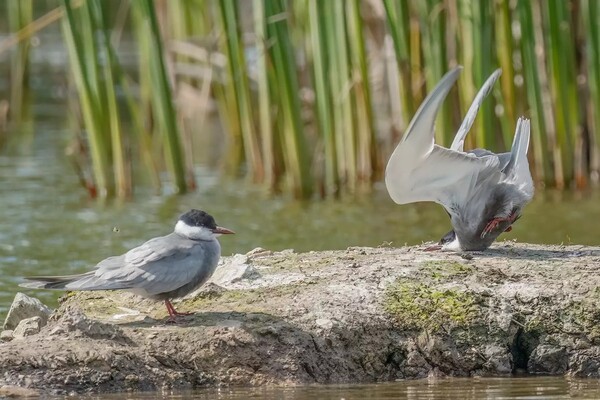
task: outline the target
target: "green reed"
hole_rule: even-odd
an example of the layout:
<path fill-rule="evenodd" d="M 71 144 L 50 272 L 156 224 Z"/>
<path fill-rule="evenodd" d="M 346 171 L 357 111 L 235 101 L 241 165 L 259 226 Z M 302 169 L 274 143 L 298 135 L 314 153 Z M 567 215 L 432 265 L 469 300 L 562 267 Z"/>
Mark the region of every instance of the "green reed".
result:
<path fill-rule="evenodd" d="M 519 118 L 516 113 L 517 101 L 515 90 L 515 70 L 513 62 L 513 56 L 516 45 L 513 38 L 511 10 L 509 0 L 495 1 L 495 13 L 496 17 L 494 21 L 495 47 L 495 52 L 497 56 L 499 66 L 502 70 L 502 74 L 500 78 L 500 83 L 503 103 L 502 112 L 500 119 L 502 124 L 503 138 L 504 144 L 506 148 L 512 143 L 515 121 Z"/>
<path fill-rule="evenodd" d="M 149 125 L 143 121 L 149 119 L 139 111 L 147 107 L 156 123 L 156 130 L 160 139 L 160 147 L 165 149 L 165 157 L 173 178 L 174 191 L 185 192 L 187 187 L 186 177 L 192 174 L 185 171 L 172 95 L 164 61 L 160 34 L 153 3 L 149 1 L 133 2 L 139 36 L 146 41 L 145 51 L 139 53 L 147 58 L 141 62 L 145 67 L 139 78 L 149 83 L 141 88 L 150 88 L 146 95 L 141 91 L 142 102 L 138 105 L 133 99 L 130 80 L 123 72 L 112 44 L 106 6 L 99 0 L 88 0 L 76 9 L 70 0 L 63 0 L 65 15 L 63 19 L 63 32 L 68 51 L 72 73 L 79 96 L 81 113 L 89 145 L 93 182 L 84 183 L 92 196 L 129 198 L 133 191 L 131 154 L 134 147 L 144 161 L 154 186 L 159 186 L 153 139 L 145 130 Z M 135 135 L 130 135 L 125 131 L 124 118 L 117 92 L 118 87 L 123 89 Z M 132 139 L 137 139 L 137 145 L 131 146 Z M 84 169 L 85 165 L 77 168 Z"/>
<path fill-rule="evenodd" d="M 258 123 L 264 172 L 264 181 L 268 189 L 272 192 L 276 190 L 278 180 L 277 165 L 275 155 L 277 151 L 273 122 L 271 117 L 272 99 L 270 84 L 272 81 L 269 76 L 269 58 L 267 42 L 268 35 L 266 22 L 265 5 L 263 0 L 254 0 L 253 5 L 254 30 L 257 55 L 256 64 L 257 75 L 258 117 Z"/>
<path fill-rule="evenodd" d="M 179 123 L 184 108 L 174 108 L 176 89 L 197 90 L 199 99 L 214 98 L 229 151 L 222 159 L 228 173 L 246 171 L 252 181 L 264 184 L 271 192 L 286 188 L 297 197 L 335 196 L 367 189 L 380 178 L 387 159 L 425 95 L 449 69 L 458 64 L 465 66 L 458 84 L 442 108 L 436 127 L 436 142 L 448 145 L 480 85 L 498 67 L 503 68 L 499 84 L 482 106 L 466 145 L 500 151 L 510 148 L 517 118 L 522 115 L 532 118 L 532 171 L 537 183 L 560 188 L 581 187 L 600 182 L 600 113 L 595 112 L 600 101 L 600 6 L 592 0 L 541 2 L 522 0 L 471 1 L 461 0 L 383 0 L 379 1 L 341 0 L 294 2 L 283 0 L 185 0 L 164 2 L 121 0 L 131 6 L 133 27 L 140 54 L 139 83 L 124 74 L 107 38 L 100 40 L 93 33 L 111 30 L 97 0 L 88 0 L 74 11 L 74 0 L 61 0 L 65 6 L 64 30 L 89 141 L 94 177 L 100 194 L 127 194 L 131 168 L 127 154 L 135 147 L 146 165 L 157 177 L 162 165 L 155 149 L 162 149 L 175 186 L 183 192 L 192 181 L 192 138 L 206 133 L 202 126 L 191 127 L 182 138 Z M 136 134 L 127 135 L 122 127 L 115 87 L 122 87 Z M 14 9 L 31 3 L 8 1 Z M 156 18 L 157 4 L 164 14 Z M 22 24 L 11 29 L 24 31 Z"/>
<path fill-rule="evenodd" d="M 282 156 L 287 174 L 290 190 L 296 197 L 305 198 L 312 196 L 313 189 L 309 155 L 307 147 L 305 131 L 302 120 L 299 93 L 300 87 L 296 67 L 294 48 L 290 35 L 289 15 L 285 13 L 290 11 L 286 8 L 287 1 L 282 0 L 265 0 L 265 15 L 267 38 L 269 45 L 269 54 L 273 70 L 271 85 L 274 93 L 274 104 L 278 110 L 278 117 L 276 123 L 282 150 Z"/>
<path fill-rule="evenodd" d="M 114 193 L 113 179 L 111 175 L 111 145 L 109 132 L 103 115 L 107 108 L 105 90 L 100 80 L 100 67 L 97 55 L 97 44 L 94 38 L 94 33 L 99 27 L 92 8 L 96 8 L 92 1 L 84 3 L 79 9 L 73 10 L 70 0 L 62 0 L 66 14 L 63 20 L 63 32 L 70 58 L 71 71 L 78 91 L 83 119 L 88 136 L 95 184 L 90 186 L 92 195 L 97 195 L 102 198 L 110 196 Z"/>
<path fill-rule="evenodd" d="M 189 178 L 190 184 L 193 185 L 192 170 L 185 171 L 185 161 L 181 146 L 181 138 L 174 106 L 173 94 L 165 63 L 165 54 L 160 30 L 153 1 L 149 0 L 137 0 L 131 3 L 137 16 L 137 23 L 136 32 L 139 38 L 144 37 L 146 46 L 141 50 L 141 65 L 145 66 L 148 74 L 146 77 L 151 93 L 147 99 L 151 107 L 152 115 L 158 122 L 157 126 L 163 145 L 168 168 L 171 174 L 175 191 L 181 193 L 187 192 L 188 182 L 185 178 Z"/>
<path fill-rule="evenodd" d="M 229 83 L 230 87 L 228 100 L 232 108 L 237 111 L 240 129 L 245 151 L 246 161 L 250 174 L 255 182 L 262 181 L 264 174 L 264 170 L 261 158 L 260 147 L 253 119 L 248 77 L 243 45 L 239 28 L 240 27 L 238 5 L 237 0 L 221 0 L 219 9 L 226 40 L 224 41 L 225 53 L 229 61 L 227 65 L 229 69 Z"/>
<path fill-rule="evenodd" d="M 589 83 L 590 93 L 590 98 L 586 105 L 588 118 L 587 122 L 590 133 L 590 153 L 589 170 L 596 181 L 599 179 L 600 171 L 600 112 L 598 112 L 598 106 L 600 103 L 600 26 L 597 24 L 600 19 L 600 4 L 594 0 L 583 0 L 581 3 L 581 14 L 583 19 L 585 30 L 585 37 L 587 38 L 585 50 L 587 55 L 586 62 L 588 72 L 587 77 Z"/>
<path fill-rule="evenodd" d="M 29 77 L 29 59 L 30 45 L 28 41 L 22 41 L 13 50 L 10 61 L 10 91 L 9 108 L 10 114 L 9 119 L 15 123 L 19 123 L 25 118 L 27 113 Z M 15 33 L 20 31 L 32 22 L 33 14 L 33 5 L 32 0 L 7 0 L 6 5 L 9 27 L 10 31 Z"/>

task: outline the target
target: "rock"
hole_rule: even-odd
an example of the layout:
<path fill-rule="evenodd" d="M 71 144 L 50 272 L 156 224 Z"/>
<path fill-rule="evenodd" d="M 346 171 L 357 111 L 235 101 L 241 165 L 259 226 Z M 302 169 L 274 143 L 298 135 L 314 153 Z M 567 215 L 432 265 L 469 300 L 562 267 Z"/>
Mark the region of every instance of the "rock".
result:
<path fill-rule="evenodd" d="M 570 357 L 569 362 L 570 374 L 576 377 L 582 378 L 595 377 L 600 376 L 600 347 L 595 347 L 591 349 L 587 349 L 582 352 L 576 353 Z"/>
<path fill-rule="evenodd" d="M 3 330 L 0 334 L 0 342 L 7 342 L 13 340 L 14 336 L 13 334 L 13 330 Z"/>
<path fill-rule="evenodd" d="M 332 329 L 334 325 L 333 321 L 331 319 L 321 318 L 319 320 L 318 318 L 315 322 L 317 326 L 323 329 Z"/>
<path fill-rule="evenodd" d="M 0 395 L 2 398 L 23 397 L 40 397 L 40 391 L 34 389 L 17 386 L 11 385 L 0 386 Z"/>
<path fill-rule="evenodd" d="M 270 250 L 265 249 L 261 247 L 258 247 L 246 253 L 246 257 L 247 256 L 251 258 L 256 257 L 267 256 L 272 254 L 274 253 Z"/>
<path fill-rule="evenodd" d="M 528 363 L 527 372 L 535 374 L 548 374 L 553 375 L 562 374 L 566 372 L 568 365 L 568 355 L 565 348 L 548 345 L 539 345 L 533 350 Z"/>
<path fill-rule="evenodd" d="M 509 349 L 505 346 L 501 346 L 496 344 L 486 346 L 484 353 L 487 360 L 485 364 L 485 368 L 486 372 L 491 371 L 496 374 L 504 374 L 509 375 L 512 371 L 512 357 Z"/>
<path fill-rule="evenodd" d="M 237 254 L 231 257 L 218 267 L 209 281 L 210 282 L 223 287 L 227 287 L 243 279 L 254 279 L 259 275 L 254 268 L 248 263 L 248 256 L 239 254 Z"/>
<path fill-rule="evenodd" d="M 39 300 L 19 292 L 17 293 L 9 310 L 4 323 L 3 329 L 15 329 L 21 320 L 32 317 L 40 317 L 42 326 L 46 325 L 48 318 L 51 313 L 51 309 L 46 306 Z"/>
<path fill-rule="evenodd" d="M 102 322 L 88 318 L 78 307 L 71 307 L 68 311 L 63 313 L 63 316 L 49 329 L 48 336 L 66 336 L 85 337 L 93 339 L 106 339 L 120 341 L 126 341 L 125 335 L 118 325 Z"/>
<path fill-rule="evenodd" d="M 42 321 L 41 317 L 37 316 L 35 317 L 27 318 L 20 321 L 17 327 L 14 329 L 13 336 L 15 340 L 24 338 L 39 333 L 42 326 Z"/>

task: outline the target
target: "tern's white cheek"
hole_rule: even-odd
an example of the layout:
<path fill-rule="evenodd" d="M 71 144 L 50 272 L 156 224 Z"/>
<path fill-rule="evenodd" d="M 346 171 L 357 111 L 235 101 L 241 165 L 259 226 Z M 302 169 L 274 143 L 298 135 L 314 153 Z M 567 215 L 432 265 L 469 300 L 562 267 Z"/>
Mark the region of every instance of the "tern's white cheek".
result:
<path fill-rule="evenodd" d="M 443 245 L 442 247 L 442 251 L 461 251 L 461 249 L 459 241 L 457 235 L 453 241 Z"/>
<path fill-rule="evenodd" d="M 192 226 L 188 225 L 182 221 L 178 221 L 175 227 L 175 233 L 188 238 L 196 240 L 212 240 L 215 236 L 213 232 L 209 229 L 204 227 Z"/>

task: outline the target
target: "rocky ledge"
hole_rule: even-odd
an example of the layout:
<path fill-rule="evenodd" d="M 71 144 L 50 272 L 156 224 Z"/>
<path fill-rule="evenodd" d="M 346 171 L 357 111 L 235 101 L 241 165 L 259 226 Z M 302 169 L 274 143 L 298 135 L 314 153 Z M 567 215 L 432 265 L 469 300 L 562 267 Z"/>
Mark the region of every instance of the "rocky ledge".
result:
<path fill-rule="evenodd" d="M 47 393 L 98 392 L 198 387 L 216 385 L 246 385 L 374 382 L 435 376 L 508 375 L 519 371 L 534 374 L 568 374 L 580 377 L 600 377 L 600 247 L 568 246 L 543 246 L 504 242 L 483 253 L 453 254 L 423 251 L 421 247 L 384 248 L 350 248 L 346 250 L 302 253 L 258 251 L 224 258 L 211 283 L 176 304 L 179 310 L 196 312 L 176 325 L 167 325 L 165 306 L 129 294 L 116 292 L 68 293 L 43 327 L 15 338 L 0 344 L 0 385 L 42 390 Z"/>

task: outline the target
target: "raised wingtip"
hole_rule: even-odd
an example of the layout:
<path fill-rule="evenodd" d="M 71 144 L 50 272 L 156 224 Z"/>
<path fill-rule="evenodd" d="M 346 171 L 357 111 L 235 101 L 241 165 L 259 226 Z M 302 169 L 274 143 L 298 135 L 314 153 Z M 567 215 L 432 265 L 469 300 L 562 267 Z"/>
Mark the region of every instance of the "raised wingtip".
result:
<path fill-rule="evenodd" d="M 525 153 L 527 153 L 528 148 L 529 144 L 530 130 L 530 119 L 525 117 L 519 117 L 517 124 L 517 129 L 520 136 L 519 140 L 521 144 L 521 146 L 525 148 Z"/>
<path fill-rule="evenodd" d="M 450 149 L 458 151 L 463 151 L 465 137 L 471 128 L 474 122 L 480 107 L 484 100 L 490 93 L 492 89 L 502 72 L 500 68 L 498 68 L 488 77 L 477 93 L 460 126 L 450 147 Z"/>
<path fill-rule="evenodd" d="M 518 165 L 528 165 L 527 160 L 527 155 L 530 137 L 530 121 L 528 118 L 520 117 L 517 122 L 513 142 L 510 153 L 510 161 L 504 169 L 504 172 L 508 174 L 514 174 L 521 167 Z"/>
<path fill-rule="evenodd" d="M 413 117 L 403 137 L 388 161 L 385 173 L 385 184 L 394 202 L 401 203 L 407 191 L 411 190 L 408 186 L 410 172 L 433 150 L 434 142 L 434 122 L 440 106 L 448 94 L 463 68 L 459 65 L 448 71 L 430 92 Z"/>

